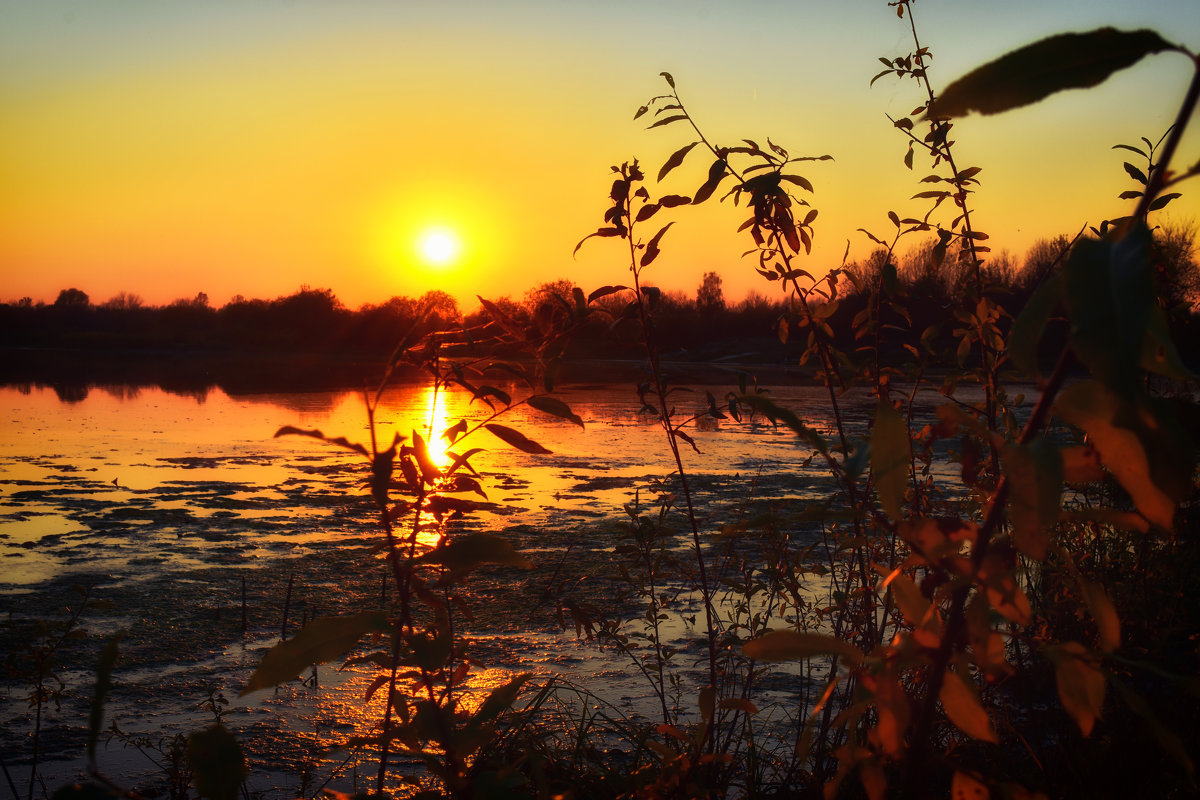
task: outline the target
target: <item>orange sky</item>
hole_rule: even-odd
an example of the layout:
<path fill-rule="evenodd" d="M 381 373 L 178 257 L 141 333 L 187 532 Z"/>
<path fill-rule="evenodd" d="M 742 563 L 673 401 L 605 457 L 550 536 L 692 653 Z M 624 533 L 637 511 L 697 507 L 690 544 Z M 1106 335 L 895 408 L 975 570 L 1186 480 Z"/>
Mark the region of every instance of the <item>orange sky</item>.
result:
<path fill-rule="evenodd" d="M 910 201 L 927 169 L 904 169 L 905 143 L 883 114 L 905 114 L 921 100 L 916 85 L 886 78 L 869 87 L 880 57 L 912 50 L 909 29 L 881 0 L 718 2 L 358 2 L 83 2 L 0 3 L 0 300 L 53 300 L 60 288 L 79 287 L 98 303 L 124 290 L 157 304 L 205 291 L 218 306 L 235 294 L 272 298 L 306 285 L 331 288 L 349 307 L 444 287 L 470 307 L 475 296 L 519 295 L 540 282 L 567 276 L 587 289 L 626 280 L 626 264 L 612 241 L 592 241 L 572 260 L 573 245 L 601 223 L 612 165 L 636 156 L 655 170 L 667 154 L 691 140 L 682 126 L 646 131 L 632 112 L 665 87 L 657 73 L 671 70 L 690 109 L 717 143 L 770 137 L 796 154 L 832 154 L 836 161 L 804 166 L 819 212 L 811 272 L 870 247 L 858 227 L 887 232 L 887 210 L 919 216 L 921 201 Z M 1147 60 L 1094 91 L 1068 93 L 1000 117 L 966 119 L 956 127 L 960 166 L 981 166 L 976 225 L 1018 256 L 1038 237 L 1070 232 L 1128 209 L 1115 195 L 1131 186 L 1112 144 L 1162 135 L 1191 74 L 1186 58 L 1164 54 Z M 1013 47 L 1056 32 L 1108 24 L 1193 34 L 1185 46 L 1200 48 L 1200 3 L 1190 0 L 1137 3 L 923 0 L 915 6 L 920 33 L 935 55 L 931 72 L 937 86 Z M 735 232 L 745 214 L 724 204 L 680 212 L 648 277 L 659 285 L 692 293 L 706 270 L 721 271 L 729 297 L 772 290 L 740 256 L 751 244 Z M 414 243 L 433 224 L 457 231 L 463 249 L 457 263 L 436 268 L 423 262 Z M 693 193 L 708 163 L 698 156 L 654 192 Z M 1200 189 L 1187 185 L 1172 214 L 1200 217 Z M 1200 156 L 1200 132 L 1190 132 L 1179 163 Z"/>

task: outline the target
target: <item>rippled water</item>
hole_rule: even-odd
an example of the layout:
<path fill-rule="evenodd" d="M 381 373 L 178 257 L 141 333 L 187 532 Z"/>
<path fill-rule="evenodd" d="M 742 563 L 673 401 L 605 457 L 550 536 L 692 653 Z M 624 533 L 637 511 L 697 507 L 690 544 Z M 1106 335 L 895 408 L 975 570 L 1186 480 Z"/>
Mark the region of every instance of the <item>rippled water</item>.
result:
<path fill-rule="evenodd" d="M 286 604 L 292 629 L 309 616 L 347 612 L 386 601 L 386 581 L 361 456 L 306 437 L 272 435 L 283 424 L 369 442 L 363 399 L 357 392 L 227 395 L 218 390 L 180 396 L 157 389 L 95 389 L 66 403 L 49 389 L 0 388 L 0 609 L 13 620 L 63 617 L 76 582 L 112 606 L 82 615 L 86 642 L 59 674 L 67 688 L 61 711 L 51 710 L 45 722 L 42 771 L 50 788 L 78 772 L 95 651 L 116 630 L 127 630 L 107 717 L 127 733 L 151 737 L 197 729 L 211 718 L 196 708 L 212 686 L 232 700 L 227 719 L 253 755 L 251 785 L 290 794 L 312 789 L 328 778 L 342 791 L 363 786 L 371 771 L 351 754 L 322 752 L 328 742 L 371 731 L 380 710 L 361 701 L 371 673 L 319 668 L 315 683 L 236 697 L 262 651 L 280 637 Z M 617 603 L 620 592 L 597 564 L 610 563 L 623 504 L 649 496 L 674 470 L 660 429 L 640 414 L 633 386 L 573 386 L 560 395 L 584 421 L 585 429 L 522 406 L 500 420 L 540 442 L 552 455 L 527 456 L 482 430 L 460 447 L 486 447 L 471 463 L 484 476 L 488 503 L 468 519 L 450 523 L 452 529 L 487 529 L 509 537 L 536 565 L 529 573 L 493 571 L 466 597 L 476 610 L 473 651 L 483 664 L 469 686 L 480 693 L 521 671 L 568 677 L 618 713 L 636 713 L 649 692 L 626 658 L 577 638 L 575 629 L 561 630 L 551 598 L 567 589 Z M 698 451 L 684 450 L 701 512 L 709 527 L 752 509 L 820 495 L 823 480 L 791 433 L 758 420 L 689 426 Z M 379 441 L 433 427 L 434 435 L 459 418 L 480 422 L 491 410 L 461 391 L 435 394 L 424 384 L 390 390 L 377 416 Z M 5 688 L 0 730 L 9 766 L 29 761 L 29 686 L 11 678 Z M 100 756 L 101 765 L 123 780 L 145 783 L 157 772 L 148 756 L 114 738 Z M 771 395 L 819 431 L 830 426 L 823 389 L 794 386 Z M 851 394 L 843 399 L 852 426 L 862 434 L 872 404 L 868 396 Z M 677 413 L 689 416 L 705 406 L 706 388 L 676 394 Z M 680 622 L 669 632 L 681 649 L 691 646 L 693 631 Z"/>

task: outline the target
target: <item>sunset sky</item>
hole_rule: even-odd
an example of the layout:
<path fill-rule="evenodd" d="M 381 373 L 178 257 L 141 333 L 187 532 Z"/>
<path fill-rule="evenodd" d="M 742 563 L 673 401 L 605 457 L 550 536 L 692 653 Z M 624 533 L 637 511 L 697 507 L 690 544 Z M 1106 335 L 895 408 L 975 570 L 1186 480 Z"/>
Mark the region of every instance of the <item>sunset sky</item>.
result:
<path fill-rule="evenodd" d="M 611 240 L 592 240 L 572 259 L 573 246 L 601 223 L 613 165 L 637 157 L 649 168 L 651 192 L 692 194 L 709 162 L 698 153 L 661 188 L 652 183 L 660 163 L 692 138 L 681 125 L 647 131 L 634 110 L 666 87 L 658 73 L 668 71 L 710 139 L 722 144 L 769 137 L 794 153 L 835 157 L 798 170 L 815 184 L 816 240 L 809 271 L 838 265 L 849 239 L 852 255 L 870 251 L 860 227 L 887 234 L 887 211 L 919 217 L 925 206 L 914 199 L 929 163 L 904 168 L 905 141 L 884 116 L 906 114 L 923 99 L 916 84 L 887 77 L 869 86 L 881 57 L 911 52 L 911 31 L 882 0 L 663 0 L 442 2 L 295 0 L 164 2 L 145 0 L 0 0 L 0 301 L 54 299 L 60 289 L 77 286 L 99 303 L 124 290 L 156 305 L 205 291 L 216 306 L 236 295 L 271 298 L 308 286 L 331 289 L 350 307 L 443 287 L 470 309 L 476 296 L 520 295 L 539 282 L 568 277 L 587 289 L 627 280 L 623 250 Z M 1168 53 L 1147 59 L 1094 91 L 1061 93 L 1041 105 L 956 125 L 959 165 L 982 167 L 975 219 L 995 247 L 1022 256 L 1031 242 L 1129 211 L 1117 194 L 1133 187 L 1112 144 L 1159 138 L 1172 120 L 1191 73 L 1185 57 Z M 985 61 L 1046 35 L 1107 25 L 1152 28 L 1194 50 L 1200 47 L 1200 1 L 922 0 L 914 6 L 921 41 L 933 51 L 931 74 L 938 87 Z M 728 297 L 773 290 L 740 256 L 750 241 L 735 231 L 746 214 L 728 203 L 681 210 L 648 277 L 663 287 L 694 292 L 706 270 L 722 273 Z M 1169 209 L 1175 217 L 1200 217 L 1200 181 Z M 1195 120 L 1176 166 L 1200 158 Z M 418 242 L 435 228 L 441 231 L 423 253 Z"/>

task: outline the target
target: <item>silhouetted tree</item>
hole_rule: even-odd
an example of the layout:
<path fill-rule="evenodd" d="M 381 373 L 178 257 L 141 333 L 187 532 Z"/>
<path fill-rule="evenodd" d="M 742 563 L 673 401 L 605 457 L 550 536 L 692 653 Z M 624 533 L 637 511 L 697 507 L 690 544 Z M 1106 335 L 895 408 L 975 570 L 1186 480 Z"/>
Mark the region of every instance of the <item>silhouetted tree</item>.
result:
<path fill-rule="evenodd" d="M 1024 263 L 1015 278 L 1017 289 L 1025 294 L 1031 293 L 1047 279 L 1065 258 L 1070 246 L 1070 239 L 1063 234 L 1055 237 L 1039 239 L 1032 245 L 1026 255 Z"/>
<path fill-rule="evenodd" d="M 76 288 L 68 288 L 60 291 L 55 301 L 54 306 L 61 308 L 72 308 L 87 307 L 90 302 L 89 296 L 84 292 Z"/>
<path fill-rule="evenodd" d="M 705 273 L 696 294 L 696 307 L 700 314 L 705 316 L 724 311 L 725 307 L 725 300 L 723 294 L 721 277 L 717 272 L 711 271 Z"/>
<path fill-rule="evenodd" d="M 122 291 L 103 303 L 101 307 L 105 309 L 117 311 L 128 311 L 142 308 L 144 304 L 143 298 L 136 294 Z"/>
<path fill-rule="evenodd" d="M 1200 301 L 1200 266 L 1197 262 L 1197 245 L 1198 225 L 1195 219 L 1179 220 L 1173 219 L 1155 228 L 1154 239 L 1157 258 L 1155 263 L 1160 294 L 1168 307 L 1181 307 L 1192 311 Z"/>

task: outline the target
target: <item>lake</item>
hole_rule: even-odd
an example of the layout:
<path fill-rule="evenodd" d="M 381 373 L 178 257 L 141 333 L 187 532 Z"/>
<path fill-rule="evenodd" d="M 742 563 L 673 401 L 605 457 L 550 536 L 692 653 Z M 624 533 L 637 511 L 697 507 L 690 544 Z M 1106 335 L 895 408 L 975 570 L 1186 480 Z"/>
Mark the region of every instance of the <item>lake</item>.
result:
<path fill-rule="evenodd" d="M 353 391 L 227 394 L 216 388 L 177 394 L 156 387 L 102 386 L 67 393 L 27 384 L 0 388 L 0 607 L 10 621 L 65 618 L 81 584 L 101 606 L 84 611 L 78 624 L 88 635 L 57 672 L 65 687 L 60 711 L 50 706 L 43 721 L 41 773 L 50 789 L 79 773 L 95 657 L 106 638 L 125 630 L 107 719 L 120 727 L 99 756 L 100 768 L 126 782 L 151 782 L 162 777 L 166 736 L 207 725 L 212 715 L 197 707 L 212 690 L 231 700 L 225 719 L 250 753 L 252 787 L 293 797 L 325 782 L 345 792 L 364 787 L 372 769 L 363 753 L 326 752 L 329 743 L 367 732 L 379 721 L 379 698 L 365 705 L 361 696 L 373 672 L 321 667 L 313 680 L 239 698 L 237 693 L 267 647 L 311 617 L 383 606 L 389 592 L 377 518 L 365 488 L 366 462 L 356 453 L 304 436 L 273 437 L 281 426 L 290 425 L 369 444 L 363 395 Z M 634 718 L 643 712 L 649 690 L 627 656 L 586 639 L 563 613 L 564 597 L 621 611 L 629 599 L 612 566 L 626 506 L 673 489 L 674 466 L 660 427 L 643 413 L 632 380 L 629 384 L 573 385 L 558 393 L 583 420 L 584 428 L 521 405 L 497 420 L 535 439 L 552 454 L 529 456 L 482 430 L 454 449 L 487 448 L 471 459 L 488 496 L 470 516 L 446 522 L 446 532 L 485 530 L 505 536 L 535 564 L 533 570 L 487 569 L 464 592 L 477 668 L 469 688 L 480 693 L 525 670 L 542 680 L 555 675 L 578 697 Z M 824 473 L 791 433 L 761 419 L 703 421 L 685 428 L 696 444 L 683 454 L 706 535 L 763 510 L 797 509 L 826 493 Z M 482 422 L 492 410 L 463 391 L 434 391 L 414 381 L 388 389 L 377 413 L 377 437 L 437 434 L 458 419 Z M 6 685 L 0 728 L 7 763 L 23 790 L 30 750 L 29 686 L 14 676 Z M 819 386 L 774 388 L 770 397 L 829 435 L 828 395 Z M 720 399 L 733 387 L 697 386 L 673 395 L 677 413 L 687 417 L 707 407 L 706 391 Z M 841 399 L 854 432 L 863 436 L 875 403 L 867 393 L 850 392 Z M 682 650 L 696 646 L 685 593 L 668 632 Z M 679 517 L 679 551 L 691 549 Z M 17 647 L 15 628 L 5 633 L 9 647 Z"/>

